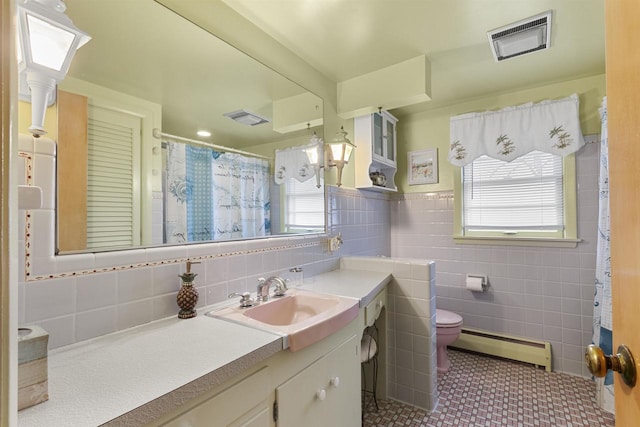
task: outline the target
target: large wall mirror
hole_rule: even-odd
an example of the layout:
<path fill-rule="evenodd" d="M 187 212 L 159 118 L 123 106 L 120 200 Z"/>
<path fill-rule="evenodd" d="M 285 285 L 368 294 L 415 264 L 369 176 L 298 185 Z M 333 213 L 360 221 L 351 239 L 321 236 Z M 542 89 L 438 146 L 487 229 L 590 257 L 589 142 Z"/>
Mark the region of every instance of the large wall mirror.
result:
<path fill-rule="evenodd" d="M 296 164 L 292 169 L 304 177 L 274 179 L 276 153 L 294 158 L 315 134 L 323 137 L 323 106 L 322 99 L 154 1 L 67 0 L 67 12 L 74 24 L 91 35 L 92 40 L 77 52 L 67 78 L 58 87 L 57 254 L 91 252 L 147 246 L 325 232 L 324 186 Z M 210 138 L 196 135 L 199 129 L 211 132 Z"/>

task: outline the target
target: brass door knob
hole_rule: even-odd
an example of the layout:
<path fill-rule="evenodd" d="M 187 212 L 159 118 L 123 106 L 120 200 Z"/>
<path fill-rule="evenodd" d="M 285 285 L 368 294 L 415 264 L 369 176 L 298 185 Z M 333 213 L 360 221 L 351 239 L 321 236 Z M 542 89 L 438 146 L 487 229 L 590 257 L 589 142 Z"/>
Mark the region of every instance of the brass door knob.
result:
<path fill-rule="evenodd" d="M 630 387 L 634 387 L 636 382 L 636 369 L 634 357 L 629 349 L 626 345 L 620 345 L 617 350 L 618 354 L 606 356 L 600 347 L 590 344 L 585 351 L 585 358 L 587 366 L 592 375 L 596 377 L 604 377 L 610 369 L 621 374 L 623 381 Z"/>

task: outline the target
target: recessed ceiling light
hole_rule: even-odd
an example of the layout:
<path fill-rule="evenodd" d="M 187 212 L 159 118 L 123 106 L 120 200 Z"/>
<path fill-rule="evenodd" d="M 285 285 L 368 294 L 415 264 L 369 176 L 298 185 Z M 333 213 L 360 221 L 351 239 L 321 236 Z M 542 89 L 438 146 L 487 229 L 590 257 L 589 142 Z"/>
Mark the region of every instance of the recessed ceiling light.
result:
<path fill-rule="evenodd" d="M 211 136 L 211 132 L 203 130 L 199 130 L 198 132 L 197 130 L 197 135 L 201 137 L 209 137 Z"/>

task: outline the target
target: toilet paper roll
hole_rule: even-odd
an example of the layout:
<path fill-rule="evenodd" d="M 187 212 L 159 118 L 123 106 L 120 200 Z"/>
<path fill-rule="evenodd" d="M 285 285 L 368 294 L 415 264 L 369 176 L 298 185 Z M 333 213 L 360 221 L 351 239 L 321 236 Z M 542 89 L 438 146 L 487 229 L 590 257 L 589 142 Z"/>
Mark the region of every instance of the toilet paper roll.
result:
<path fill-rule="evenodd" d="M 467 276 L 466 279 L 466 288 L 469 290 L 476 292 L 484 292 L 483 282 L 483 278 L 479 277 L 471 277 Z"/>

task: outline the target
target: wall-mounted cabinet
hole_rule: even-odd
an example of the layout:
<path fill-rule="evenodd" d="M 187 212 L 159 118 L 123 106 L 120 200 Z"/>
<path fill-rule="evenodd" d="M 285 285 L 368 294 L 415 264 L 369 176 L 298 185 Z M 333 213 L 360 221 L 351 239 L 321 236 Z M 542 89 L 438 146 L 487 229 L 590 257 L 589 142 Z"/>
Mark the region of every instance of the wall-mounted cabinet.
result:
<path fill-rule="evenodd" d="M 396 191 L 395 176 L 397 169 L 396 157 L 397 153 L 396 146 L 397 142 L 396 131 L 397 119 L 385 110 L 381 112 L 354 118 L 354 135 L 356 147 L 355 155 L 356 159 L 355 166 L 355 182 L 356 188 L 383 191 Z"/>

